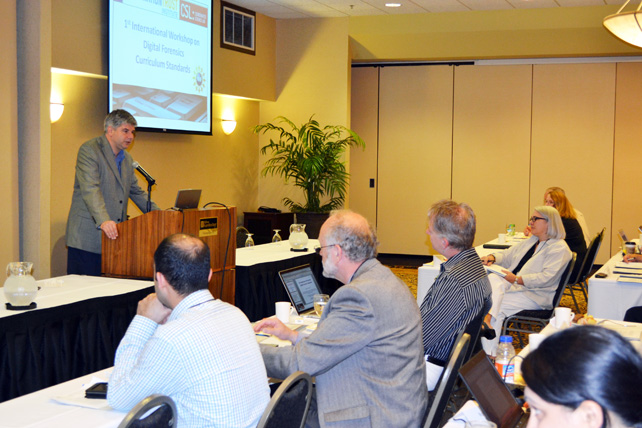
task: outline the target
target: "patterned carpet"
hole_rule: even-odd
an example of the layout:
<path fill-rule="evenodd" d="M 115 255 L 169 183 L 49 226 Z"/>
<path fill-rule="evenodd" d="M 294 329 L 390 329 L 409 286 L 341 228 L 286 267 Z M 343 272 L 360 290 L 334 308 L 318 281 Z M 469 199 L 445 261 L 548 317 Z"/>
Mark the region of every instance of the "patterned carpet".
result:
<path fill-rule="evenodd" d="M 417 294 L 417 278 L 418 272 L 416 267 L 394 266 L 388 266 L 409 288 L 415 298 Z M 570 295 L 564 295 L 561 300 L 560 306 L 571 308 L 575 313 L 586 314 L 587 308 L 587 304 L 583 294 L 580 292 L 576 292 L 575 294 L 578 302 L 579 312 L 576 309 L 573 301 Z M 514 336 L 514 345 L 516 345 L 516 349 L 519 350 L 519 343 L 515 333 Z M 527 344 L 527 339 L 525 338 Z"/>

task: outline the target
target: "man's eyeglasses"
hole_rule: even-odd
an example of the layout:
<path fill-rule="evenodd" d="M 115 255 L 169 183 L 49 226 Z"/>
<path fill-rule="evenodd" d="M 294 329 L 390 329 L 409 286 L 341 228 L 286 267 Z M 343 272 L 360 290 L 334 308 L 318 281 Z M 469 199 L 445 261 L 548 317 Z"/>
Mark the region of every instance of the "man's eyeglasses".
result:
<path fill-rule="evenodd" d="M 539 220 L 543 220 L 547 221 L 547 219 L 543 217 L 539 217 L 533 216 L 529 219 L 529 223 L 535 223 L 535 221 Z"/>
<path fill-rule="evenodd" d="M 340 244 L 329 244 L 331 245 L 322 246 L 318 246 L 314 247 L 314 251 L 318 254 L 320 254 L 321 250 L 321 249 L 334 246 Z"/>

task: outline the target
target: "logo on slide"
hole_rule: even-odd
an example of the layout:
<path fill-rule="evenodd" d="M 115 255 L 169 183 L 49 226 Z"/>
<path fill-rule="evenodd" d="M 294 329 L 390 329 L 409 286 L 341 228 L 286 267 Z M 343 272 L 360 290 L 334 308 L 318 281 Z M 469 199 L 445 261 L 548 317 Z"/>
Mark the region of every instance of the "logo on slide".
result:
<path fill-rule="evenodd" d="M 193 79 L 194 79 L 194 86 L 197 92 L 201 93 L 203 90 L 205 86 L 205 77 L 202 69 L 199 65 L 198 67 L 195 67 Z"/>

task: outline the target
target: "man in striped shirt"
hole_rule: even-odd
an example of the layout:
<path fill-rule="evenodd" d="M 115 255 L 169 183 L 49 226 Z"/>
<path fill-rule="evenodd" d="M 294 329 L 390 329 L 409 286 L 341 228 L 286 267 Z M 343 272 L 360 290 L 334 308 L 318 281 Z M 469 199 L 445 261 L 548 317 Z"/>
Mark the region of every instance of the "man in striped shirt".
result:
<path fill-rule="evenodd" d="M 440 272 L 425 297 L 420 307 L 421 311 L 424 352 L 426 361 L 427 383 L 428 389 L 432 391 L 435 387 L 450 355 L 451 349 L 457 336 L 479 312 L 484 307 L 486 300 L 490 300 L 491 288 L 487 275 L 480 258 L 472 246 L 476 230 L 476 220 L 474 212 L 466 203 L 459 204 L 451 200 L 443 200 L 434 204 L 428 212 L 429 222 L 428 231 L 433 248 L 448 259 L 440 265 Z"/>

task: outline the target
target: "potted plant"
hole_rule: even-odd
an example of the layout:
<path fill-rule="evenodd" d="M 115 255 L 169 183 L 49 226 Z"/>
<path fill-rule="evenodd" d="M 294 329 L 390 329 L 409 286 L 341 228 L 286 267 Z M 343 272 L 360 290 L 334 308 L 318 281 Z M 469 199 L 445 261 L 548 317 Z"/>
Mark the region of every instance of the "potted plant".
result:
<path fill-rule="evenodd" d="M 256 126 L 252 131 L 258 134 L 274 130 L 278 135 L 278 139 L 270 139 L 270 142 L 261 148 L 261 154 L 270 153 L 271 157 L 266 162 L 262 170 L 262 176 L 272 175 L 283 177 L 286 182 L 292 182 L 304 191 L 304 203 L 298 203 L 287 197 L 283 199 L 283 204 L 295 213 L 324 213 L 324 219 L 330 211 L 343 206 L 348 183 L 349 175 L 341 158 L 347 148 L 354 146 L 365 148 L 365 143 L 355 132 L 343 126 L 331 125 L 322 126 L 312 117 L 299 127 L 283 116 L 278 116 L 274 122 Z M 312 237 L 316 237 L 314 232 L 309 225 L 307 232 Z M 300 214 L 296 216 L 299 222 L 303 222 Z"/>

